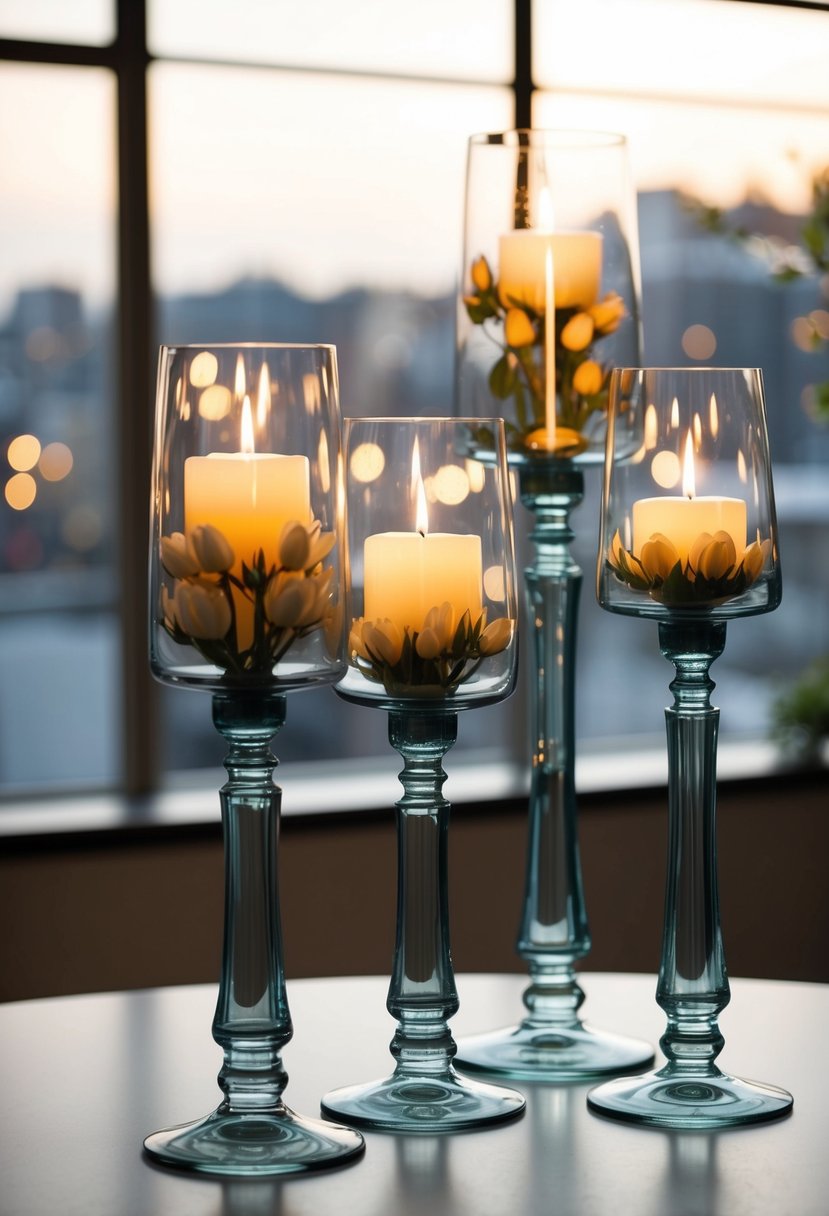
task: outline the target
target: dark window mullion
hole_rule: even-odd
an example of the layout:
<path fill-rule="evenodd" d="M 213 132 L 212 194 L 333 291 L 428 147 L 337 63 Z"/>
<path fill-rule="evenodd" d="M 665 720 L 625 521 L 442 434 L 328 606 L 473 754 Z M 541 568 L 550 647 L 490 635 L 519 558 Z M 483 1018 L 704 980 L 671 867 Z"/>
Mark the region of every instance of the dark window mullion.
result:
<path fill-rule="evenodd" d="M 535 87 L 532 78 L 532 0 L 514 0 L 514 80 L 513 85 L 515 100 L 515 125 L 518 130 L 532 127 L 532 100 Z"/>
<path fill-rule="evenodd" d="M 152 455 L 152 314 L 149 242 L 147 142 L 147 65 L 145 0 L 117 0 L 118 150 L 118 280 L 117 303 L 118 390 L 117 399 L 117 466 L 120 474 L 118 502 L 121 543 L 119 547 L 120 609 L 122 640 L 122 780 L 127 794 L 142 793 L 155 787 L 158 780 L 156 733 L 158 728 L 157 693 L 150 675 L 147 648 L 147 567 L 150 470 Z"/>

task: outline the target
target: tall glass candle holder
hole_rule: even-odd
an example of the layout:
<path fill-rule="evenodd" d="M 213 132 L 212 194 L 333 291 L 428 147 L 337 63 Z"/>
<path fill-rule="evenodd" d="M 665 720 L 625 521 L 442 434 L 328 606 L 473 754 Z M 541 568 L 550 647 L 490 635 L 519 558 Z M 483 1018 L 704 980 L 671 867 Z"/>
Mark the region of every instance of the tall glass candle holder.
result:
<path fill-rule="evenodd" d="M 218 1080 L 224 1097 L 217 1110 L 198 1121 L 149 1135 L 144 1146 L 151 1159 L 180 1169 L 219 1175 L 262 1175 L 301 1172 L 342 1163 L 364 1151 L 360 1133 L 295 1114 L 282 1101 L 287 1078 L 280 1053 L 293 1034 L 284 981 L 278 896 L 277 848 L 281 792 L 271 779 L 276 761 L 268 745 L 285 720 L 288 692 L 337 680 L 345 668 L 339 417 L 336 353 L 331 346 L 250 345 L 163 347 L 160 355 L 152 495 L 151 588 L 151 664 L 154 675 L 165 683 L 210 691 L 215 725 L 226 741 L 228 780 L 221 792 L 225 850 L 225 914 L 223 964 L 212 1034 L 225 1056 Z"/>
<path fill-rule="evenodd" d="M 390 1077 L 329 1092 L 323 1100 L 322 1113 L 370 1129 L 415 1132 L 450 1132 L 509 1119 L 524 1111 L 524 1099 L 515 1091 L 463 1078 L 452 1067 L 456 1048 L 447 1021 L 459 1008 L 449 945 L 447 855 L 449 804 L 442 796 L 444 755 L 456 740 L 458 711 L 495 703 L 513 691 L 516 665 L 516 603 L 510 493 L 502 422 L 489 420 L 493 446 L 487 465 L 467 458 L 470 421 L 458 419 L 352 419 L 345 422 L 349 564 L 350 666 L 336 690 L 347 700 L 388 711 L 390 743 L 403 757 L 403 796 L 397 804 L 398 882 L 396 947 L 387 1007 L 398 1024 L 390 1049 L 397 1063 Z"/>
<path fill-rule="evenodd" d="M 638 244 L 635 200 L 628 172 L 626 142 L 622 136 L 593 132 L 521 130 L 473 136 L 469 146 L 461 297 L 459 301 L 456 397 L 460 414 L 504 416 L 509 461 L 518 472 L 522 502 L 533 515 L 534 562 L 525 572 L 527 632 L 533 643 L 531 702 L 532 765 L 524 905 L 516 948 L 531 976 L 524 998 L 527 1014 L 518 1025 L 461 1041 L 458 1060 L 463 1066 L 530 1080 L 574 1080 L 640 1068 L 654 1058 L 650 1045 L 591 1028 L 578 1016 L 584 997 L 574 967 L 591 949 L 580 866 L 575 785 L 575 667 L 581 571 L 571 555 L 571 514 L 584 497 L 584 467 L 603 461 L 610 369 L 614 364 L 637 362 L 640 342 Z M 483 420 L 473 432 L 471 454 L 486 462 L 490 436 Z M 620 453 L 634 451 L 636 437 L 620 423 L 614 439 Z"/>
<path fill-rule="evenodd" d="M 628 1121 L 673 1128 L 714 1128 L 775 1119 L 792 1110 L 792 1096 L 782 1089 L 729 1076 L 715 1063 L 725 1043 L 716 1020 L 730 998 L 721 937 L 716 856 L 716 754 L 719 711 L 711 705 L 710 665 L 724 650 L 727 621 L 777 608 L 781 595 L 776 525 L 761 373 L 755 369 L 616 369 L 612 376 L 597 583 L 600 604 L 609 611 L 658 620 L 660 652 L 675 666 L 674 703 L 667 709 L 669 852 L 662 954 L 656 998 L 668 1019 L 660 1044 L 668 1062 L 654 1072 L 604 1083 L 587 1096 L 592 1111 Z M 614 428 L 620 423 L 637 431 L 642 442 L 632 460 L 620 463 L 614 451 Z"/>

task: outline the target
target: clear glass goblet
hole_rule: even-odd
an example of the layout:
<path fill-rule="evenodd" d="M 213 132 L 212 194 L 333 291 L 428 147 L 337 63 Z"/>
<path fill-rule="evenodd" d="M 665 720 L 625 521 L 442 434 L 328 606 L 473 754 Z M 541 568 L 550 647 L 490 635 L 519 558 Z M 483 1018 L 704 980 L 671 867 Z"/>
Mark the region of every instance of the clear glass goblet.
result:
<path fill-rule="evenodd" d="M 398 1024 L 390 1049 L 397 1063 L 390 1077 L 333 1091 L 323 1099 L 322 1113 L 370 1129 L 415 1132 L 450 1132 L 509 1119 L 524 1111 L 524 1098 L 517 1092 L 463 1078 L 452 1065 L 456 1049 L 447 1021 L 459 1008 L 449 946 L 447 856 L 449 804 L 442 796 L 443 756 L 456 740 L 458 711 L 493 703 L 511 694 L 516 678 L 516 603 L 511 504 L 502 421 L 490 419 L 491 459 L 485 464 L 468 458 L 470 422 L 462 419 L 350 419 L 345 422 L 349 575 L 350 665 L 336 691 L 347 700 L 388 711 L 390 743 L 403 757 L 403 796 L 397 804 L 398 882 L 396 947 L 387 1007 Z"/>
<path fill-rule="evenodd" d="M 667 710 L 669 851 L 662 953 L 656 999 L 668 1018 L 660 1044 L 668 1063 L 646 1075 L 612 1080 L 591 1091 L 587 1104 L 592 1111 L 627 1121 L 680 1129 L 724 1127 L 774 1119 L 792 1110 L 792 1095 L 777 1087 L 739 1079 L 721 1071 L 716 1061 L 725 1043 L 717 1019 L 730 997 L 721 936 L 716 855 L 716 753 L 719 711 L 711 705 L 710 665 L 723 652 L 728 620 L 776 609 L 781 597 L 777 534 L 761 372 L 756 369 L 638 369 L 615 369 L 612 378 L 597 579 L 598 601 L 609 611 L 658 620 L 660 652 L 674 664 L 673 703 Z M 618 421 L 639 434 L 640 446 L 630 461 L 614 457 L 613 433 Z"/>
<path fill-rule="evenodd" d="M 225 850 L 225 915 L 223 964 L 212 1034 L 225 1055 L 218 1079 L 224 1098 L 216 1111 L 201 1120 L 150 1135 L 143 1144 L 151 1159 L 180 1169 L 219 1175 L 263 1175 L 299 1172 L 340 1164 L 364 1151 L 363 1138 L 355 1131 L 295 1114 L 282 1101 L 287 1078 L 280 1053 L 292 1036 L 282 961 L 277 854 L 281 792 L 271 778 L 276 761 L 268 745 L 285 720 L 288 692 L 336 680 L 345 669 L 339 416 L 336 353 L 331 346 L 246 345 L 163 347 L 160 356 L 153 479 L 150 602 L 152 671 L 162 682 L 211 692 L 214 724 L 226 741 L 228 780 L 221 792 Z"/>
<path fill-rule="evenodd" d="M 575 779 L 576 663 L 578 615 L 582 573 L 569 548 L 575 537 L 571 517 L 585 495 L 585 467 L 603 461 L 610 371 L 613 365 L 638 362 L 641 335 L 636 207 L 624 136 L 588 131 L 519 130 L 473 136 L 469 144 L 461 295 L 459 299 L 456 392 L 458 413 L 504 417 L 510 463 L 518 474 L 521 502 L 532 514 L 533 561 L 525 570 L 527 639 L 533 650 L 529 743 L 532 753 L 524 898 L 516 949 L 529 971 L 524 1016 L 515 1024 L 460 1041 L 458 1061 L 464 1067 L 528 1080 L 558 1081 L 597 1077 L 643 1067 L 654 1059 L 651 1045 L 591 1026 L 580 1014 L 584 996 L 575 967 L 592 949 L 580 864 Z M 619 419 L 613 438 L 619 455 L 636 450 L 637 437 Z M 472 454 L 487 460 L 487 427 L 482 421 L 472 434 Z"/>

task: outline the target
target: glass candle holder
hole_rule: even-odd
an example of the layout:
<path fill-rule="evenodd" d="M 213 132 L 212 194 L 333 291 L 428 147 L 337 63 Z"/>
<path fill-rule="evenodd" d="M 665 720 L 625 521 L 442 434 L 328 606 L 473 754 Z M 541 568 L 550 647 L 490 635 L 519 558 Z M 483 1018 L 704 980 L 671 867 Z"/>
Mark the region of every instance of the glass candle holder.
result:
<path fill-rule="evenodd" d="M 523 1112 L 525 1100 L 514 1091 L 465 1079 L 452 1065 L 456 1049 L 447 1021 L 459 1008 L 449 948 L 447 857 L 449 805 L 440 793 L 446 776 L 441 759 L 456 740 L 458 711 L 496 702 L 513 691 L 516 673 L 516 603 L 510 491 L 502 423 L 491 420 L 492 458 L 485 466 L 467 457 L 470 423 L 460 419 L 352 419 L 345 422 L 349 572 L 350 665 L 336 690 L 349 701 L 389 711 L 389 741 L 403 758 L 403 797 L 398 803 L 398 889 L 396 949 L 387 1006 L 398 1025 L 390 1048 L 397 1065 L 390 1077 L 329 1092 L 322 1102 L 323 1113 L 362 1127 L 390 1131 L 449 1132 L 506 1120 Z"/>
<path fill-rule="evenodd" d="M 579 859 L 575 772 L 575 681 L 578 611 L 582 574 L 569 549 L 575 535 L 570 519 L 585 493 L 583 466 L 603 461 L 610 366 L 639 360 L 639 272 L 635 198 L 628 173 L 626 140 L 622 136 L 595 132 L 524 130 L 474 136 L 469 143 L 461 298 L 459 304 L 456 392 L 459 413 L 504 416 L 509 460 L 519 474 L 521 502 L 532 514 L 533 563 L 525 571 L 527 635 L 533 647 L 530 736 L 532 753 L 525 891 L 516 951 L 528 967 L 530 983 L 524 994 L 525 1014 L 518 1024 L 461 1041 L 458 1058 L 462 1066 L 529 1080 L 559 1081 L 614 1074 L 647 1064 L 654 1056 L 649 1044 L 591 1027 L 579 1017 L 584 997 L 574 967 L 592 948 Z M 634 452 L 640 440 L 621 417 L 613 441 L 620 456 Z M 482 419 L 472 433 L 471 455 L 487 461 L 490 432 Z"/>
<path fill-rule="evenodd" d="M 586 131 L 516 130 L 472 136 L 468 148 L 463 259 L 458 319 L 457 397 L 459 414 L 504 417 L 510 461 L 520 464 L 550 455 L 579 464 L 603 461 L 610 368 L 637 361 L 640 343 L 640 292 L 636 202 L 629 175 L 626 139 L 622 135 Z"/>
<path fill-rule="evenodd" d="M 288 692 L 334 680 L 345 670 L 338 387 L 335 350 L 330 346 L 245 345 L 161 348 L 153 480 L 150 600 L 152 670 L 162 682 L 211 691 L 214 723 L 226 742 L 228 780 L 221 792 L 225 853 L 225 915 L 223 964 L 212 1034 L 225 1057 L 218 1079 L 224 1098 L 216 1111 L 195 1122 L 152 1134 L 143 1145 L 152 1160 L 184 1170 L 229 1176 L 293 1173 L 340 1164 L 364 1151 L 360 1133 L 295 1114 L 282 1101 L 287 1079 L 280 1052 L 293 1035 L 284 981 L 278 896 L 278 832 L 281 792 L 271 778 L 276 761 L 268 746 L 285 719 Z"/>
<path fill-rule="evenodd" d="M 781 588 L 776 525 L 761 373 L 756 369 L 616 369 L 612 376 L 597 583 L 599 602 L 609 611 L 657 619 L 661 653 L 674 664 L 673 705 L 667 708 L 669 852 L 662 951 L 656 999 L 668 1018 L 660 1044 L 668 1062 L 652 1073 L 605 1083 L 589 1093 L 588 1106 L 595 1112 L 628 1121 L 680 1129 L 724 1127 L 778 1118 L 792 1110 L 792 1096 L 782 1089 L 729 1076 L 715 1063 L 725 1043 L 716 1020 L 730 998 L 721 937 L 716 856 L 716 758 L 718 710 L 711 705 L 709 667 L 723 651 L 728 620 L 772 610 L 780 603 Z M 642 441 L 631 461 L 620 462 L 614 457 L 613 430 L 618 418 L 634 425 Z"/>

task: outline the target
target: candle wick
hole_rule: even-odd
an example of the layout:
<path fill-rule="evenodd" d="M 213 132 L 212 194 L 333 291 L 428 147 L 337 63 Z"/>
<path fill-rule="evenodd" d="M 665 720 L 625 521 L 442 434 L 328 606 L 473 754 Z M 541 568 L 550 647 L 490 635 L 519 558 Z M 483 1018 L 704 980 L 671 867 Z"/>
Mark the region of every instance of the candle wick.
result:
<path fill-rule="evenodd" d="M 426 533 L 425 533 L 424 529 L 418 527 L 417 531 L 421 538 L 425 538 Z"/>

